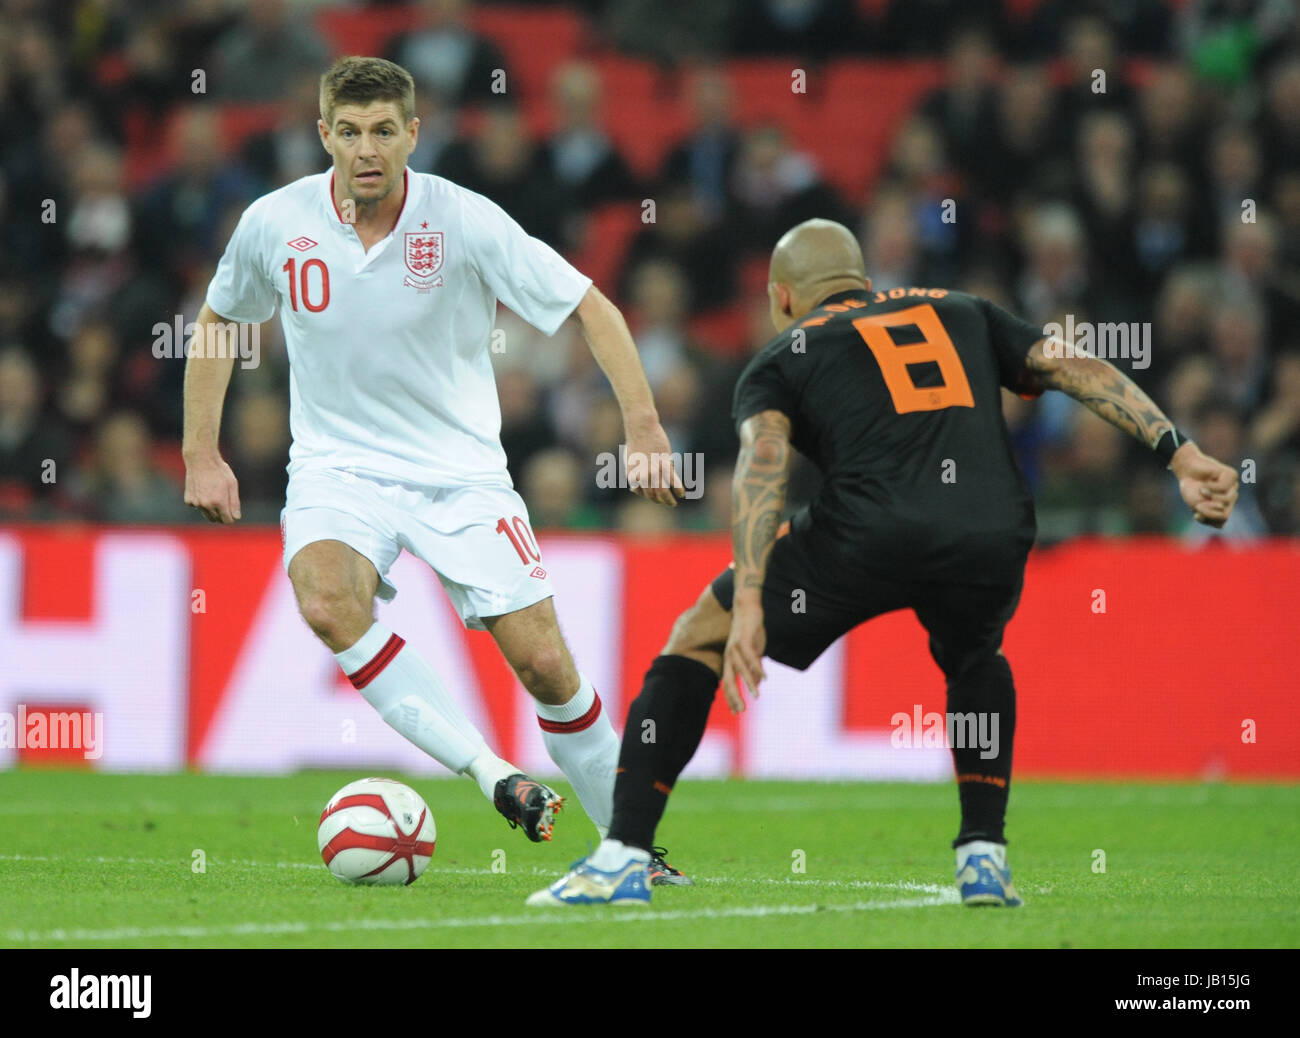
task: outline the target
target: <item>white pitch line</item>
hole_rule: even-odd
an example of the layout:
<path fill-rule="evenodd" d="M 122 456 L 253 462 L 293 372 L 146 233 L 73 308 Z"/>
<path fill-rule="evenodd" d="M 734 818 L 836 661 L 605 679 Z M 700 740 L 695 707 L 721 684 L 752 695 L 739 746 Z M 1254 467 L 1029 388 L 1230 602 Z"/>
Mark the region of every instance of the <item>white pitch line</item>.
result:
<path fill-rule="evenodd" d="M 887 890 L 936 895 L 947 892 L 950 887 L 907 881 L 836 880 L 811 878 L 731 877 L 723 875 L 693 876 L 698 884 L 716 884 L 732 886 L 754 884 L 781 886 L 870 890 Z M 189 869 L 190 859 L 154 859 L 123 857 L 85 857 L 0 854 L 0 862 L 82 862 L 100 864 L 127 864 Z M 431 865 L 425 875 L 453 874 L 458 875 L 529 875 L 557 877 L 562 874 L 562 867 L 548 868 L 537 866 L 515 869 L 508 873 L 493 873 L 490 868 Z M 226 866 L 287 869 L 322 870 L 323 864 L 308 862 L 273 862 L 237 859 L 208 859 L 207 866 L 214 869 Z"/>
<path fill-rule="evenodd" d="M 174 938 L 202 939 L 226 936 L 270 936 L 303 934 L 405 931 L 599 923 L 663 922 L 807 915 L 823 912 L 843 913 L 942 906 L 959 902 L 956 890 L 946 890 L 940 895 L 884 901 L 818 905 L 760 905 L 713 909 L 674 910 L 632 909 L 617 914 L 543 910 L 524 915 L 451 918 L 264 923 L 244 923 L 210 927 L 190 926 L 146 928 L 128 927 L 106 930 L 5 931 L 4 939 L 15 943 L 78 942 L 104 942 Z"/>

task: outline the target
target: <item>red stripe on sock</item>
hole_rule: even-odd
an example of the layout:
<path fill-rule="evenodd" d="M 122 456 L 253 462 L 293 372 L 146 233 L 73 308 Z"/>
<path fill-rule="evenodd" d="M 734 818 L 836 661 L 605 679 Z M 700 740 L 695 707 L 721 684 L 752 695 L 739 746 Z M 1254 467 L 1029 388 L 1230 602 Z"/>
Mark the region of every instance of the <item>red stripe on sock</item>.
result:
<path fill-rule="evenodd" d="M 358 670 L 347 676 L 349 681 L 359 690 L 364 688 L 376 678 L 388 665 L 404 645 L 406 641 L 394 633 L 381 649 L 371 660 Z"/>
<path fill-rule="evenodd" d="M 598 694 L 593 693 L 593 704 L 584 714 L 573 720 L 561 722 L 554 721 L 538 716 L 538 723 L 542 730 L 549 733 L 570 734 L 584 730 L 592 725 L 600 715 L 602 708 Z"/>

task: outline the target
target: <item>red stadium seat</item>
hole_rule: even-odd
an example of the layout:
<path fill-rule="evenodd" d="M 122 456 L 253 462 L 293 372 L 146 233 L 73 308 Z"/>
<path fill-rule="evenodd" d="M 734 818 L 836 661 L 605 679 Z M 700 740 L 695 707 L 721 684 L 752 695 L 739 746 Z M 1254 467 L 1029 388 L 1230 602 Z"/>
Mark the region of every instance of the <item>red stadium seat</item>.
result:
<path fill-rule="evenodd" d="M 582 247 L 568 258 L 577 268 L 592 279 L 598 289 L 612 295 L 621 265 L 632 238 L 641 229 L 640 208 L 635 203 L 615 202 L 596 207 L 588 217 Z"/>
<path fill-rule="evenodd" d="M 334 47 L 336 55 L 353 54 L 367 56 L 383 56 L 392 37 L 416 24 L 419 12 L 416 8 L 403 6 L 392 7 L 380 6 L 359 10 L 341 7 L 322 8 L 316 15 L 316 27 Z"/>
<path fill-rule="evenodd" d="M 824 177 L 852 203 L 859 204 L 879 174 L 887 158 L 894 134 L 925 94 L 943 82 L 942 66 L 937 61 L 868 61 L 855 59 L 832 62 L 825 72 L 825 89 L 809 117 L 797 121 L 791 128 L 795 141 L 818 158 Z"/>
<path fill-rule="evenodd" d="M 805 69 L 808 93 L 800 94 L 792 91 L 794 67 L 789 59 L 737 59 L 727 62 L 727 72 L 732 88 L 734 113 L 739 124 L 749 126 L 760 122 L 773 121 L 788 126 L 800 118 L 805 118 L 814 105 L 811 95 L 817 90 L 816 69 Z"/>
<path fill-rule="evenodd" d="M 629 165 L 640 175 L 649 176 L 655 173 L 668 149 L 686 132 L 689 116 L 679 102 L 676 77 L 669 77 L 649 61 L 612 56 L 592 59 L 601 77 L 603 92 L 602 124 Z"/>
<path fill-rule="evenodd" d="M 565 9 L 540 9 L 524 6 L 493 6 L 476 9 L 473 16 L 473 25 L 476 30 L 491 39 L 503 52 L 514 82 L 507 82 L 507 94 L 522 98 L 526 104 L 545 97 L 553 71 L 560 64 L 578 55 L 585 45 L 586 28 L 582 19 L 573 11 Z"/>

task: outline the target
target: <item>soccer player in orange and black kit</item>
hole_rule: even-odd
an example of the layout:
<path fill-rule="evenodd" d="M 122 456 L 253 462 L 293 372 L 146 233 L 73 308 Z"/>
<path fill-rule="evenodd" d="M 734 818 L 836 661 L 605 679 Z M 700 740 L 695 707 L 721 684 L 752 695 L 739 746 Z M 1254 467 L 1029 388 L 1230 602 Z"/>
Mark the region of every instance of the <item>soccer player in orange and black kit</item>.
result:
<path fill-rule="evenodd" d="M 948 715 L 997 714 L 1001 736 L 994 757 L 983 759 L 981 746 L 953 747 L 961 811 L 956 880 L 965 904 L 1019 905 L 1005 856 L 1004 822 L 1011 772 L 1016 697 L 1010 668 L 1000 649 L 1004 628 L 1016 609 L 1035 526 L 1032 497 L 1012 453 L 1001 409 L 1001 387 L 1026 395 L 1060 389 L 1152 448 L 1177 477 L 1182 498 L 1199 522 L 1222 527 L 1237 497 L 1237 472 L 1198 451 L 1135 384 L 1106 361 L 1080 353 L 983 299 L 943 289 L 913 288 L 872 291 L 856 239 L 841 224 L 811 219 L 782 236 L 772 255 L 768 294 L 778 335 L 756 355 L 738 380 L 733 405 L 742 445 L 733 482 L 733 563 L 680 618 L 629 711 L 622 743 L 613 822 L 607 839 L 565 877 L 529 898 L 529 904 L 648 903 L 648 863 L 669 791 L 699 744 L 720 678 L 732 711 L 745 709 L 740 681 L 757 697 L 764 656 L 803 670 L 842 634 L 881 613 L 910 607 L 928 632 L 930 651 L 946 677 Z M 792 446 L 816 464 L 825 479 L 817 497 L 779 532 Z M 646 719 L 654 719 L 657 741 L 640 739 Z M 791 609 L 795 590 L 805 591 L 806 612 Z"/>

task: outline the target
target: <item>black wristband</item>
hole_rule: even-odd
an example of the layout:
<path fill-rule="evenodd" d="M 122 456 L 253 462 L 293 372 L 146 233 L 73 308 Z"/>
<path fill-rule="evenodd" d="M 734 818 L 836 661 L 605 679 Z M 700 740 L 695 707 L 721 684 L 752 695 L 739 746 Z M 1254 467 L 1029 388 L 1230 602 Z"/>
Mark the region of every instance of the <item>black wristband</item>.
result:
<path fill-rule="evenodd" d="M 1171 463 L 1174 452 L 1189 440 L 1178 430 L 1171 426 L 1160 438 L 1155 446 L 1154 450 L 1166 467 Z"/>

